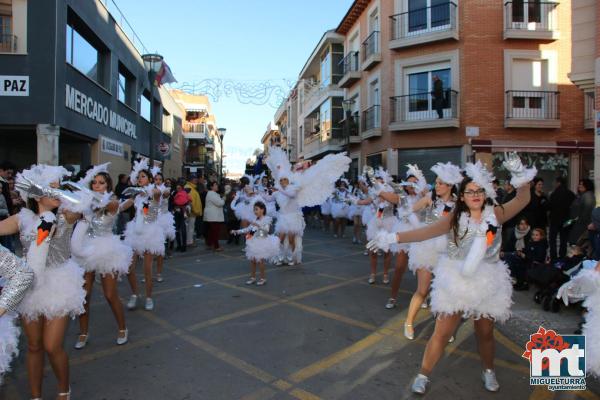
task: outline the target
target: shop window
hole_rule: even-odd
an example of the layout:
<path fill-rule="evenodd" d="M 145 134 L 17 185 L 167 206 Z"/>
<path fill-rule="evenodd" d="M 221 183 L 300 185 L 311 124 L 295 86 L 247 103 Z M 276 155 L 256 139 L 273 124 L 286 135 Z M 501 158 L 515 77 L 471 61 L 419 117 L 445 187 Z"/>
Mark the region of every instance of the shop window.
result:
<path fill-rule="evenodd" d="M 132 108 L 135 108 L 135 104 L 134 99 L 136 98 L 135 94 L 136 88 L 135 84 L 136 80 L 132 73 L 127 70 L 121 63 L 119 63 L 118 70 L 117 92 L 118 96 L 118 100 Z"/>
<path fill-rule="evenodd" d="M 68 22 L 66 26 L 66 62 L 92 80 L 104 87 L 107 87 L 109 73 L 110 59 L 110 54 L 105 46 L 101 44 L 100 40 L 94 36 L 91 30 L 69 9 L 68 18 Z"/>
<path fill-rule="evenodd" d="M 140 97 L 140 116 L 144 119 L 149 122 L 151 121 L 151 111 L 150 94 L 146 92 L 144 92 Z"/>

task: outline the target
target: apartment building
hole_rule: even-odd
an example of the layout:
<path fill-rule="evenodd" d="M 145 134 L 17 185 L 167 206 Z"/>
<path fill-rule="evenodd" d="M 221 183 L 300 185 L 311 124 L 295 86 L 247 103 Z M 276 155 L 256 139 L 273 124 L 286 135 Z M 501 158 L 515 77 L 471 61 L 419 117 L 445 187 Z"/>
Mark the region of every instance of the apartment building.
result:
<path fill-rule="evenodd" d="M 298 143 L 304 140 L 299 138 L 298 129 L 299 131 L 298 116 L 298 95 L 297 84 L 290 92 L 288 96 L 281 104 L 274 116 L 274 122 L 281 134 L 282 140 L 286 142 L 284 148 L 288 153 L 290 161 L 295 164 L 299 159 L 299 147 Z M 265 144 L 264 139 L 262 144 Z"/>
<path fill-rule="evenodd" d="M 279 147 L 287 151 L 287 138 L 286 136 L 275 122 L 271 121 L 268 125 L 265 132 L 261 138 L 261 142 L 263 145 L 263 153 L 268 156 L 268 150 L 271 146 L 275 147 Z M 284 127 L 287 127 L 287 121 L 283 120 L 282 123 L 284 123 Z"/>
<path fill-rule="evenodd" d="M 19 169 L 37 163 L 73 165 L 76 170 L 94 164 L 111 161 L 110 171 L 113 175 L 129 172 L 132 160 L 139 155 L 154 157 L 156 162 L 162 164 L 166 175 L 179 175 L 181 168 L 181 125 L 183 113 L 164 88 L 153 87 L 142 58 L 145 51 L 139 38 L 118 12 L 111 0 L 92 0 L 88 1 L 60 0 L 35 1 L 27 0 L 0 0 L 0 139 L 0 159 L 13 162 Z"/>
<path fill-rule="evenodd" d="M 184 175 L 191 173 L 195 173 L 202 174 L 206 176 L 215 175 L 219 175 L 222 170 L 223 141 L 218 130 L 215 116 L 212 110 L 210 102 L 207 96 L 203 95 L 196 95 L 184 92 L 180 90 L 171 90 L 170 94 L 175 100 L 175 101 L 184 112 L 183 129 L 183 169 Z"/>
<path fill-rule="evenodd" d="M 460 164 L 472 159 L 481 159 L 496 169 L 502 179 L 501 162 L 504 151 L 516 150 L 536 161 L 541 174 L 549 185 L 556 174 L 568 175 L 572 183 L 589 175 L 593 167 L 593 134 L 590 113 L 593 95 L 581 92 L 571 79 L 577 76 L 574 64 L 579 54 L 574 47 L 576 18 L 584 18 L 585 11 L 578 11 L 587 0 L 544 1 L 406 0 L 355 0 L 335 31 L 343 37 L 342 75 L 337 85 L 344 90 L 342 127 L 353 162 L 353 173 L 357 173 L 363 165 L 384 166 L 394 173 L 403 176 L 406 163 L 417 163 L 426 171 L 436 161 L 450 161 Z"/>

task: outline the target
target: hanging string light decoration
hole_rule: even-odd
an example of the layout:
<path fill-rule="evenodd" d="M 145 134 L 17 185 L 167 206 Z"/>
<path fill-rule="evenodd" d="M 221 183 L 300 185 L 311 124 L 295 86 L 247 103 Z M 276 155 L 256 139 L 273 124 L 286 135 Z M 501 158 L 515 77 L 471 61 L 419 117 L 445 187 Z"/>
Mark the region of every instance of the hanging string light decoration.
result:
<path fill-rule="evenodd" d="M 172 85 L 172 87 L 194 95 L 205 95 L 210 97 L 212 101 L 217 102 L 223 97 L 234 98 L 239 102 L 243 104 L 262 105 L 268 105 L 274 108 L 278 108 L 287 97 L 296 82 L 291 80 L 283 79 L 279 81 L 266 80 L 262 81 L 241 81 L 229 79 L 205 79 L 200 81 L 190 82 L 184 82 L 180 84 Z"/>

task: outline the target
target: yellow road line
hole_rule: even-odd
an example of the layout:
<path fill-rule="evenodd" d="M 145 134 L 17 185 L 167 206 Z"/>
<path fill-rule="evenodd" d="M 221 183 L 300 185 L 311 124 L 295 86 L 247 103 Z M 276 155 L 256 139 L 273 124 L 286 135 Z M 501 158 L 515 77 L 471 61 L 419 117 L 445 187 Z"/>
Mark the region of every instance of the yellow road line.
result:
<path fill-rule="evenodd" d="M 297 399 L 302 400 L 321 400 L 321 398 L 311 393 L 306 391 L 299 388 L 296 388 L 292 390 L 291 389 L 290 394 Z"/>
<path fill-rule="evenodd" d="M 278 302 L 271 302 L 239 311 L 213 318 L 212 319 L 197 323 L 186 328 L 186 330 L 190 331 L 194 331 L 210 326 L 215 325 L 237 318 L 259 312 L 282 304 Z"/>
<path fill-rule="evenodd" d="M 346 317 L 342 315 L 331 312 L 303 304 L 294 302 L 289 302 L 288 305 L 301 309 L 305 311 L 325 317 L 336 321 L 344 323 L 348 325 L 354 326 L 368 330 L 373 331 L 377 329 L 375 325 L 367 323 L 350 318 Z"/>
<path fill-rule="evenodd" d="M 278 392 L 267 386 L 264 387 L 253 392 L 240 398 L 240 400 L 266 400 L 270 399 L 275 396 Z"/>

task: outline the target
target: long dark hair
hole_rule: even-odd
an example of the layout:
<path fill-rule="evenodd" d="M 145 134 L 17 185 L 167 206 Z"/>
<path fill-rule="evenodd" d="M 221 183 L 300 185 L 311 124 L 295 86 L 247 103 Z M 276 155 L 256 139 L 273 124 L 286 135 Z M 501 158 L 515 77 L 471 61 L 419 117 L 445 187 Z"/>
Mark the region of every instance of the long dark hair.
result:
<path fill-rule="evenodd" d="M 108 173 L 106 172 L 100 172 L 93 177 L 94 178 L 97 176 L 102 176 L 104 179 L 106 183 L 107 189 L 106 188 L 107 193 L 109 193 L 113 191 L 113 184 L 112 179 Z M 89 188 L 92 189 L 92 185 L 93 179 L 91 180 L 89 184 Z"/>
<path fill-rule="evenodd" d="M 458 240 L 464 237 L 458 238 L 458 232 L 460 216 L 464 211 L 470 215 L 470 211 L 463 199 L 466 188 L 468 184 L 473 182 L 473 179 L 469 177 L 465 177 L 460 184 L 458 191 L 456 204 L 454 209 L 452 218 L 451 223 L 451 228 L 453 235 L 454 241 L 458 246 Z M 487 204 L 494 204 L 490 199 L 486 197 L 486 201 L 483 202 L 482 207 L 482 211 Z"/>
<path fill-rule="evenodd" d="M 149 169 L 143 169 L 138 172 L 137 181 L 137 186 L 139 186 L 139 174 L 144 173 L 148 177 L 149 183 L 153 183 L 153 176 Z"/>
<path fill-rule="evenodd" d="M 263 212 L 263 216 L 267 215 L 266 214 L 266 207 L 264 203 L 260 201 L 258 201 L 254 203 L 254 207 L 256 207 L 260 208 Z"/>

